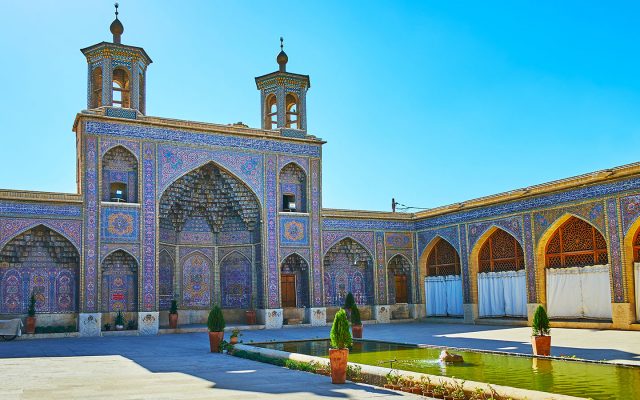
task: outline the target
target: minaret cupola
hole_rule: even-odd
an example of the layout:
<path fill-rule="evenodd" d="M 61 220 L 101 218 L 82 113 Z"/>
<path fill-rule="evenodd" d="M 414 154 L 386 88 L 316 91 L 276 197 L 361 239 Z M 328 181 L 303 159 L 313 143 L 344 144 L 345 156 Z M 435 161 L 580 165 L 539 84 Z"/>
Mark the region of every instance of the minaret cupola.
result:
<path fill-rule="evenodd" d="M 255 78 L 257 87 L 260 91 L 261 97 L 261 111 L 262 129 L 281 130 L 283 136 L 298 137 L 305 137 L 307 128 L 306 93 L 310 86 L 309 76 L 287 72 L 286 68 L 288 61 L 288 57 L 284 50 L 283 38 L 281 36 L 280 41 L 281 52 L 275 57 L 279 67 L 277 71 Z"/>
<path fill-rule="evenodd" d="M 121 44 L 121 39 L 124 32 L 124 27 L 118 16 L 118 3 L 115 3 L 115 18 L 109 27 L 113 37 L 113 42 L 102 42 L 81 50 L 87 59 L 88 67 L 87 102 L 87 108 L 92 109 L 103 107 L 114 107 L 134 110 L 144 115 L 146 111 L 146 74 L 147 68 L 152 61 L 143 48 Z"/>

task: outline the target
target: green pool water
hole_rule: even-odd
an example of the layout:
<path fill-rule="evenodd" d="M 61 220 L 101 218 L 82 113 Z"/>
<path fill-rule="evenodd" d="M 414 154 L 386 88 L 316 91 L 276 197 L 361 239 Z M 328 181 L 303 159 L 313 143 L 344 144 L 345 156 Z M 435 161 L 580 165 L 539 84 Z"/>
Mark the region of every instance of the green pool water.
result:
<path fill-rule="evenodd" d="M 389 363 L 380 363 L 397 358 L 392 368 L 397 369 L 459 378 L 467 380 L 507 386 L 596 399 L 640 399 L 640 367 L 632 367 L 574 361 L 542 359 L 529 357 L 470 351 L 453 351 L 463 356 L 465 363 L 457 365 L 439 363 L 438 358 L 441 348 L 423 348 L 379 342 L 362 341 L 354 343 L 349 355 L 349 361 L 369 365 L 389 367 Z M 296 353 L 328 358 L 329 340 L 311 340 L 309 341 L 283 342 L 257 344 L 256 346 Z"/>

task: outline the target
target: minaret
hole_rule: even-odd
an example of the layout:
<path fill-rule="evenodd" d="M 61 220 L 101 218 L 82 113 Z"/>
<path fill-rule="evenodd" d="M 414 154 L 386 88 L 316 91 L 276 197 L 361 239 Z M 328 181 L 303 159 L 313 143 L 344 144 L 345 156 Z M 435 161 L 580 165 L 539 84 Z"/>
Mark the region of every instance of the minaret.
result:
<path fill-rule="evenodd" d="M 102 107 L 115 107 L 135 110 L 145 115 L 146 109 L 146 71 L 148 66 L 152 61 L 143 48 L 121 44 L 121 38 L 125 28 L 118 17 L 118 3 L 115 3 L 115 19 L 110 26 L 110 30 L 113 36 L 113 42 L 102 42 L 81 50 L 87 59 L 88 67 L 87 108 L 92 109 Z"/>
<path fill-rule="evenodd" d="M 284 50 L 283 38 L 281 36 L 280 41 L 281 50 L 276 59 L 279 67 L 277 71 L 255 78 L 257 87 L 261 94 L 261 111 L 262 129 L 280 129 L 283 136 L 298 137 L 305 137 L 307 128 L 306 93 L 310 86 L 309 76 L 287 72 L 286 68 L 288 61 L 288 57 Z"/>

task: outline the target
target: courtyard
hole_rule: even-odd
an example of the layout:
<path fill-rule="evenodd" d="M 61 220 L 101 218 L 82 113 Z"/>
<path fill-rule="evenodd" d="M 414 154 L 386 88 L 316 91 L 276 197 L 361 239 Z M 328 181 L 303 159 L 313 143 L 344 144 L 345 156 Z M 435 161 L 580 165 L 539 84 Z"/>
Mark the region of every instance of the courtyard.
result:
<path fill-rule="evenodd" d="M 303 398 L 312 399 L 365 399 L 418 398 L 410 395 L 361 384 L 332 385 L 328 377 L 288 369 L 221 354 L 210 354 L 206 333 L 189 333 L 152 336 L 118 336 L 91 338 L 65 338 L 0 342 L 0 398 L 5 399 L 28 399 L 99 398 L 110 397 L 122 399 L 198 399 L 202 398 L 237 399 Z M 371 339 L 530 354 L 529 327 L 418 323 L 366 325 L 364 338 Z M 553 332 L 554 354 L 591 360 L 640 365 L 640 332 L 555 328 Z M 243 332 L 243 343 L 328 338 L 330 326 L 268 330 L 249 330 Z"/>

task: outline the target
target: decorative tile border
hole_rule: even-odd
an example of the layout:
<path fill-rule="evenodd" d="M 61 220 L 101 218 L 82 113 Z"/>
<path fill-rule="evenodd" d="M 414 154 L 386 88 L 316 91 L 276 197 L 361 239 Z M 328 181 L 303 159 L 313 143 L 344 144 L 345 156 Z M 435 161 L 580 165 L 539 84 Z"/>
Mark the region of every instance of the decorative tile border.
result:
<path fill-rule="evenodd" d="M 604 205 L 602 201 L 598 201 L 570 207 L 549 209 L 534 212 L 533 215 L 535 223 L 535 238 L 537 242 L 545 231 L 550 226 L 559 218 L 567 213 L 577 215 L 596 227 L 604 234 L 605 230 L 605 220 Z"/>
<path fill-rule="evenodd" d="M 633 195 L 620 198 L 620 207 L 621 211 L 622 221 L 623 234 L 627 234 L 628 231 L 631 226 L 637 219 L 640 215 L 640 195 Z"/>
<path fill-rule="evenodd" d="M 533 237 L 532 218 L 532 214 L 525 214 L 523 217 L 524 247 L 525 266 L 527 275 L 528 303 L 534 303 L 538 302 L 537 297 L 537 284 L 536 275 L 537 275 L 535 259 L 535 251 Z"/>
<path fill-rule="evenodd" d="M 384 232 L 375 232 L 376 250 L 376 257 L 377 279 L 377 304 L 388 304 L 386 279 L 387 279 L 386 273 L 385 250 L 385 237 Z"/>
<path fill-rule="evenodd" d="M 619 232 L 618 211 L 617 203 L 615 198 L 607 199 L 607 212 L 609 252 L 609 261 L 611 268 L 611 273 L 613 292 L 613 301 L 616 303 L 621 303 L 625 301 L 624 296 L 624 281 L 621 255 L 623 251 Z"/>
<path fill-rule="evenodd" d="M 83 312 L 98 312 L 98 307 L 97 287 L 98 257 L 98 176 L 97 172 L 98 166 L 98 157 L 97 138 L 89 136 L 85 138 L 85 176 L 84 180 L 85 196 L 85 232 L 84 265 L 84 299 Z"/>
<path fill-rule="evenodd" d="M 522 226 L 522 217 L 518 215 L 518 216 L 474 223 L 468 225 L 468 233 L 469 249 L 473 249 L 477 241 L 487 230 L 493 226 L 500 228 L 512 235 L 519 242 L 521 246 L 523 245 Z"/>
<path fill-rule="evenodd" d="M 417 248 L 418 250 L 417 257 L 420 258 L 422 254 L 431 241 L 436 237 L 441 237 L 454 247 L 458 252 L 461 257 L 461 254 L 458 225 L 453 226 L 446 227 L 425 231 L 421 231 L 417 233 Z"/>
<path fill-rule="evenodd" d="M 321 256 L 322 253 L 320 219 L 321 207 L 321 184 L 320 180 L 321 176 L 320 162 L 319 158 L 310 160 L 311 176 L 311 241 L 313 258 L 312 259 L 312 275 L 313 295 L 313 306 L 318 307 L 323 306 L 323 268 Z"/>
<path fill-rule="evenodd" d="M 156 195 L 155 191 L 156 185 L 155 162 L 156 158 L 155 145 L 152 143 L 144 143 L 142 148 L 143 154 L 143 227 L 143 256 L 142 291 L 143 311 L 153 311 L 157 309 L 156 304 L 156 295 L 155 291 L 156 285 L 156 210 Z"/>
<path fill-rule="evenodd" d="M 277 161 L 275 155 L 268 155 L 265 157 L 266 171 L 266 209 L 267 231 L 267 271 L 268 293 L 268 304 L 269 308 L 279 308 L 280 301 L 279 296 L 279 285 L 278 250 L 276 225 L 277 203 L 277 190 L 276 185 Z"/>
<path fill-rule="evenodd" d="M 35 216 L 42 217 L 46 216 L 71 217 L 82 217 L 82 205 L 64 205 L 44 204 L 32 203 L 34 202 L 25 203 L 14 201 L 4 201 L 4 200 L 0 202 L 0 215 L 14 216 L 18 216 L 22 217 L 27 216 Z"/>

